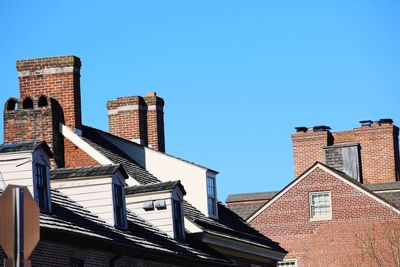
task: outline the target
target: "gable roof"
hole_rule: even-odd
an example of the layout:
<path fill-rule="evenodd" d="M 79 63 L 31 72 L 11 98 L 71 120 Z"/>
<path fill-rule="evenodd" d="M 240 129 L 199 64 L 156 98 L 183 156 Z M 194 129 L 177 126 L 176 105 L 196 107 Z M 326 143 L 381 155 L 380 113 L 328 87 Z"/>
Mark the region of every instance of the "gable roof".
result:
<path fill-rule="evenodd" d="M 41 147 L 42 147 L 51 158 L 53 155 L 49 147 L 45 141 L 30 141 L 28 142 L 18 142 L 1 144 L 0 147 L 0 153 L 4 153 L 23 152 L 32 152 L 36 150 Z"/>
<path fill-rule="evenodd" d="M 143 193 L 156 192 L 172 190 L 176 187 L 177 187 L 177 185 L 185 196 L 186 192 L 183 186 L 179 180 L 177 181 L 171 181 L 158 183 L 132 186 L 125 189 L 126 195 L 137 194 Z"/>
<path fill-rule="evenodd" d="M 72 242 L 71 239 L 65 237 L 75 237 L 79 243 L 90 240 L 96 244 L 108 245 L 108 249 L 125 248 L 125 252 L 141 258 L 146 258 L 154 260 L 154 256 L 163 261 L 171 258 L 188 263 L 194 263 L 198 266 L 209 265 L 232 266 L 232 263 L 211 249 L 206 250 L 196 246 L 196 244 L 181 243 L 169 237 L 160 230 L 131 212 L 127 210 L 128 229 L 124 231 L 114 228 L 58 190 L 51 189 L 52 209 L 52 214 L 44 213 L 40 213 L 40 221 L 42 240 L 54 238 L 58 241 L 67 240 L 66 242 Z M 2 191 L 0 188 L 0 196 Z"/>
<path fill-rule="evenodd" d="M 120 164 L 113 165 L 111 164 L 109 165 L 87 166 L 83 167 L 69 168 L 59 168 L 50 170 L 50 175 L 52 180 L 63 179 L 81 178 L 86 177 L 112 176 L 115 172 L 119 170 L 124 175 L 125 179 L 129 177 Z"/>
<path fill-rule="evenodd" d="M 279 244 L 266 237 L 251 227 L 236 214 L 220 203 L 218 203 L 218 219 L 212 219 L 206 216 L 185 200 L 184 201 L 184 214 L 187 219 L 199 227 L 205 232 L 216 233 L 225 233 L 227 238 L 234 239 L 273 250 L 282 253 L 287 253 L 284 249 L 279 246 Z M 109 159 L 115 164 L 122 164 L 129 175 L 142 184 L 161 183 L 160 180 L 141 167 L 129 156 L 111 143 L 109 139 L 104 137 L 98 130 L 84 125 L 81 139 L 83 140 Z"/>
<path fill-rule="evenodd" d="M 277 194 L 268 202 L 261 207 L 247 219 L 247 223 L 251 221 L 256 217 L 263 211 L 272 204 L 289 190 L 306 177 L 310 173 L 316 169 L 316 168 L 320 168 L 330 173 L 335 177 L 339 178 L 344 182 L 350 185 L 354 188 L 374 199 L 382 204 L 387 207 L 400 214 L 400 210 L 392 203 L 378 194 L 375 193 L 364 186 L 353 178 L 344 173 L 326 165 L 320 162 L 315 162 L 313 165 L 290 183 Z"/>
<path fill-rule="evenodd" d="M 108 142 L 112 144 L 115 139 L 123 142 L 128 145 L 139 147 L 142 149 L 150 150 L 156 153 L 170 157 L 178 160 L 198 167 L 212 172 L 218 174 L 218 171 L 209 168 L 194 162 L 186 160 L 182 158 L 163 152 L 154 149 L 125 139 L 115 135 L 113 135 L 107 132 L 88 126 L 83 126 L 84 130 L 85 131 L 87 135 L 96 136 L 104 141 Z M 117 145 L 113 145 L 114 148 L 117 148 Z"/>

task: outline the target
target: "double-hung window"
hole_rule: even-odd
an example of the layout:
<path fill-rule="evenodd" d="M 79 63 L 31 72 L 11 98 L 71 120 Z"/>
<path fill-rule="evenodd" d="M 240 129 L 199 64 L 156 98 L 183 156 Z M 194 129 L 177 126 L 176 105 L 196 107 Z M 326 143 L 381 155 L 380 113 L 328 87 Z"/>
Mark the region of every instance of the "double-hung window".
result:
<path fill-rule="evenodd" d="M 113 194 L 114 200 L 114 222 L 116 227 L 122 229 L 126 229 L 127 225 L 126 219 L 125 204 L 125 198 L 124 189 L 122 185 L 114 184 L 113 187 L 114 191 L 113 189 L 114 196 Z"/>
<path fill-rule="evenodd" d="M 217 204 L 216 187 L 215 178 L 210 176 L 207 176 L 207 194 L 208 208 L 208 212 L 211 217 L 217 217 Z"/>
<path fill-rule="evenodd" d="M 182 217 L 183 219 L 182 212 L 182 206 L 181 201 L 174 199 L 173 200 L 173 206 L 174 232 L 175 238 L 179 240 L 183 240 L 184 238 L 184 233 L 183 224 Z"/>
<path fill-rule="evenodd" d="M 35 180 L 35 197 L 39 207 L 41 211 L 45 212 L 49 212 L 50 207 L 49 202 L 49 194 L 47 171 L 47 166 L 42 164 L 35 164 L 36 171 Z"/>
<path fill-rule="evenodd" d="M 310 216 L 311 220 L 331 220 L 332 218 L 331 192 L 313 192 L 309 194 L 310 210 Z"/>

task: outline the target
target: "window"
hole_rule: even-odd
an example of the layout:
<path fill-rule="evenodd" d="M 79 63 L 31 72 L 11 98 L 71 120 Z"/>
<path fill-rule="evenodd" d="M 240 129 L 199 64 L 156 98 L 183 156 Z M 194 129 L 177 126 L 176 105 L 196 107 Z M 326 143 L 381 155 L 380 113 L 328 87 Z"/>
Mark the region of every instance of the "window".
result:
<path fill-rule="evenodd" d="M 114 223 L 116 227 L 122 229 L 126 229 L 126 224 L 127 224 L 126 220 L 125 203 L 125 196 L 123 187 L 120 185 L 115 184 L 113 185 L 114 189 Z"/>
<path fill-rule="evenodd" d="M 289 259 L 287 260 L 279 261 L 277 264 L 278 267 L 282 266 L 287 267 L 297 267 L 297 260 L 295 259 Z"/>
<path fill-rule="evenodd" d="M 183 222 L 182 217 L 183 219 L 182 212 L 182 205 L 181 201 L 174 199 L 173 200 L 173 217 L 174 223 L 173 221 L 174 227 L 174 232 L 175 238 L 179 240 L 183 240 L 184 238 L 184 231 Z"/>
<path fill-rule="evenodd" d="M 45 212 L 49 212 L 50 208 L 49 201 L 49 191 L 47 177 L 47 166 L 42 164 L 36 164 L 35 189 L 35 197 L 39 207 L 41 211 Z"/>
<path fill-rule="evenodd" d="M 207 191 L 208 201 L 208 212 L 210 216 L 215 217 L 217 216 L 217 204 L 216 191 L 216 187 L 215 178 L 210 176 L 207 176 Z"/>
<path fill-rule="evenodd" d="M 314 193 L 310 193 L 309 199 L 310 203 L 310 214 L 311 220 L 328 220 L 332 219 L 331 195 L 331 193 L 329 192 L 316 192 Z"/>
<path fill-rule="evenodd" d="M 71 258 L 70 261 L 70 267 L 84 267 L 84 260 L 75 258 Z"/>

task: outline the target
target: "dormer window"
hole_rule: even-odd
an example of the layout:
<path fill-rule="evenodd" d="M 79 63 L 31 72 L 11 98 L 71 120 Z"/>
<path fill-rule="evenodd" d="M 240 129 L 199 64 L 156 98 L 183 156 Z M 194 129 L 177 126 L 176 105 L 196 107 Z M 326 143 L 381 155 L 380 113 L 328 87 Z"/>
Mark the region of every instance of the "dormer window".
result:
<path fill-rule="evenodd" d="M 173 220 L 174 227 L 174 231 L 175 239 L 182 240 L 184 239 L 184 228 L 183 219 L 182 206 L 182 202 L 178 200 L 174 199 L 173 200 L 173 216 L 174 222 Z"/>
<path fill-rule="evenodd" d="M 125 208 L 126 210 L 125 199 L 125 191 L 122 185 L 115 184 L 113 185 L 114 211 L 114 217 L 115 227 L 122 229 L 126 229 L 127 227 L 126 213 Z"/>
<path fill-rule="evenodd" d="M 209 176 L 207 176 L 207 194 L 208 200 L 207 198 L 208 204 L 208 212 L 210 217 L 217 217 L 217 203 L 216 190 L 216 186 L 215 177 Z"/>
<path fill-rule="evenodd" d="M 36 173 L 34 183 L 35 191 L 34 189 L 35 195 L 35 197 L 39 207 L 42 212 L 48 212 L 50 211 L 50 207 L 49 202 L 50 202 L 49 193 L 48 183 L 47 170 L 47 166 L 43 164 L 37 164 L 39 163 L 35 164 L 35 169 Z"/>

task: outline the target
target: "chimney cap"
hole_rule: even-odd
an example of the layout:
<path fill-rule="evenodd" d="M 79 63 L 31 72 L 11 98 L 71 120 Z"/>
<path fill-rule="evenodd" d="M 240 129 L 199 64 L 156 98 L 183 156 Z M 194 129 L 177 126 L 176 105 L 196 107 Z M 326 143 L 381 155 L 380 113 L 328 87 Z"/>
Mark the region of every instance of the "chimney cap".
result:
<path fill-rule="evenodd" d="M 314 126 L 313 129 L 313 131 L 317 132 L 320 131 L 327 131 L 331 130 L 331 127 L 323 125 L 317 125 L 319 126 Z"/>
<path fill-rule="evenodd" d="M 381 124 L 393 124 L 393 120 L 389 118 L 382 118 L 384 119 L 380 119 L 379 122 Z"/>
<path fill-rule="evenodd" d="M 358 122 L 362 125 L 360 126 L 369 126 L 374 123 L 373 122 L 372 120 L 362 120 Z"/>
<path fill-rule="evenodd" d="M 147 91 L 146 96 L 156 96 L 156 92 L 148 92 Z"/>
<path fill-rule="evenodd" d="M 295 127 L 297 133 L 298 132 L 307 132 L 308 130 L 308 128 L 303 126 L 299 127 Z"/>

